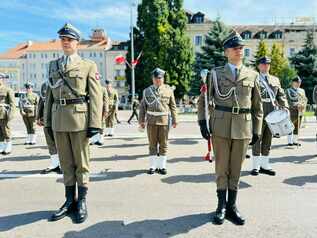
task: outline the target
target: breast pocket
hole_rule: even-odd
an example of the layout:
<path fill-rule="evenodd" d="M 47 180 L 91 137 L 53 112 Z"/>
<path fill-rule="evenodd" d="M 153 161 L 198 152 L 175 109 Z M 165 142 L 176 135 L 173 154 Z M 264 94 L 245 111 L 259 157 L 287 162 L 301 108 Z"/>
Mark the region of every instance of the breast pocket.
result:
<path fill-rule="evenodd" d="M 68 74 L 68 78 L 72 87 L 76 88 L 80 88 L 80 85 L 81 87 L 83 81 L 83 77 L 80 73 L 79 71 L 70 71 Z"/>
<path fill-rule="evenodd" d="M 243 95 L 248 96 L 250 96 L 251 98 L 252 90 L 254 87 L 254 82 L 252 81 L 242 81 L 242 91 Z"/>

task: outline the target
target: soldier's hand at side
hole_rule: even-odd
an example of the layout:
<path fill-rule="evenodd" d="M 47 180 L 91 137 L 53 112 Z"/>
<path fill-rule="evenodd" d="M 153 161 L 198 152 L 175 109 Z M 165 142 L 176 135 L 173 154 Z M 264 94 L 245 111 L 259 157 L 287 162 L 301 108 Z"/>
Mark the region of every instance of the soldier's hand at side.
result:
<path fill-rule="evenodd" d="M 55 141 L 54 137 L 54 133 L 53 132 L 52 127 L 46 127 L 48 135 L 49 135 L 53 142 L 54 141 Z"/>
<path fill-rule="evenodd" d="M 177 126 L 177 123 L 173 123 L 172 126 L 174 128 L 178 127 Z"/>
<path fill-rule="evenodd" d="M 89 127 L 87 130 L 87 137 L 90 138 L 99 133 L 100 131 L 100 129 L 98 128 Z"/>
<path fill-rule="evenodd" d="M 200 120 L 198 121 L 200 128 L 201 134 L 204 139 L 209 140 L 210 138 L 210 132 L 208 130 L 207 125 L 207 121 L 205 120 Z"/>
<path fill-rule="evenodd" d="M 140 126 L 143 130 L 145 127 L 145 123 L 143 122 L 144 123 L 140 123 Z"/>
<path fill-rule="evenodd" d="M 249 145 L 253 145 L 259 140 L 260 136 L 256 134 L 253 134 L 252 140 L 251 141 Z"/>

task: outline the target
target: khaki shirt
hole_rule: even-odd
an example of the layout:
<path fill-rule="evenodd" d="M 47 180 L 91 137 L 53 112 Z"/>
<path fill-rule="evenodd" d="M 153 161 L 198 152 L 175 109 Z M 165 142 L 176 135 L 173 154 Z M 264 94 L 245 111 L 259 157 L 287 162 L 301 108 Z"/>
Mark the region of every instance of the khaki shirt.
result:
<path fill-rule="evenodd" d="M 282 87 L 281 86 L 279 78 L 276 77 L 271 75 L 266 76 L 268 77 L 266 82 L 269 88 L 269 90 L 272 90 L 273 95 L 272 95 L 275 100 L 274 103 L 278 105 L 275 105 L 281 107 L 285 108 L 288 108 L 288 104 L 286 96 L 284 91 Z M 263 104 L 264 119 L 270 112 L 274 111 L 274 107 L 271 101 L 268 90 L 267 89 L 262 82 L 262 80 L 265 80 L 261 74 L 260 77 L 260 82 L 261 96 Z"/>
<path fill-rule="evenodd" d="M 235 81 L 234 76 L 228 64 L 224 66 L 215 68 L 217 79 L 216 81 L 218 88 L 214 84 L 213 74 L 210 74 L 208 85 L 208 98 L 210 119 L 210 126 L 212 134 L 216 136 L 231 139 L 248 139 L 252 138 L 252 134 L 261 134 L 261 130 L 263 118 L 263 111 L 259 81 L 259 74 L 256 72 L 244 66 L 240 70 L 237 81 Z M 223 106 L 231 108 L 239 106 L 241 108 L 251 109 L 251 113 L 235 114 L 214 109 L 215 105 Z M 200 96 L 198 103 L 198 120 L 208 119 L 205 116 L 205 107 L 204 92 Z M 227 94 L 234 86 L 236 89 L 236 95 L 237 103 L 236 101 L 233 92 L 231 96 L 226 99 L 222 99 L 217 92 L 217 90 L 221 94 Z"/>
<path fill-rule="evenodd" d="M 291 87 L 287 89 L 287 93 L 286 93 L 290 111 L 291 116 L 299 113 L 302 114 L 306 109 L 308 99 L 307 98 L 305 92 L 305 90 L 301 88 L 298 88 L 297 90 Z"/>
<path fill-rule="evenodd" d="M 2 84 L 0 87 L 0 120 L 11 120 L 14 116 L 14 114 L 16 110 L 14 94 L 11 88 L 8 87 Z"/>
<path fill-rule="evenodd" d="M 139 119 L 139 123 L 144 123 L 146 119 L 147 123 L 153 125 L 168 125 L 168 116 L 171 112 L 172 124 L 177 123 L 177 113 L 175 99 L 173 91 L 169 85 L 164 84 L 157 88 L 153 85 L 150 86 L 143 91 L 143 98 L 141 102 L 139 112 L 140 116 Z M 152 115 L 156 113 L 159 115 Z"/>
<path fill-rule="evenodd" d="M 109 98 L 107 89 L 104 87 L 102 88 L 103 92 L 103 117 L 105 117 L 109 111 Z"/>
<path fill-rule="evenodd" d="M 118 102 L 118 93 L 116 89 L 113 88 L 109 89 L 111 90 L 107 89 L 108 94 L 109 106 L 117 106 Z"/>
<path fill-rule="evenodd" d="M 62 57 L 49 63 L 49 86 L 45 103 L 44 114 L 45 127 L 52 127 L 53 131 L 64 132 L 83 131 L 89 127 L 96 128 L 102 128 L 103 95 L 96 64 L 92 61 L 82 58 L 78 56 L 65 67 L 62 65 Z M 89 102 L 78 104 L 59 105 L 58 100 L 65 99 L 74 99 L 80 97 L 89 98 Z M 72 89 L 72 90 L 63 82 L 60 72 L 62 74 Z"/>
<path fill-rule="evenodd" d="M 36 93 L 30 92 L 31 93 L 26 93 L 25 96 L 21 97 L 20 102 L 19 100 L 20 113 L 23 115 L 21 116 L 32 117 L 36 117 L 37 108 L 39 99 L 38 100 L 38 96 Z"/>

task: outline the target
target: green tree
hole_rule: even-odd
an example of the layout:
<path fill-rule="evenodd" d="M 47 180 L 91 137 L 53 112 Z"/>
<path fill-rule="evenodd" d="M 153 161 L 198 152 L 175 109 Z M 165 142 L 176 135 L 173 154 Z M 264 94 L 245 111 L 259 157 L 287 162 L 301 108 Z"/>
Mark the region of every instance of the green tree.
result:
<path fill-rule="evenodd" d="M 213 23 L 210 30 L 206 36 L 205 44 L 202 48 L 202 53 L 197 53 L 196 58 L 196 62 L 194 66 L 195 76 L 191 83 L 191 90 L 190 95 L 197 95 L 201 93 L 199 91 L 201 82 L 200 81 L 200 71 L 203 69 L 211 69 L 215 67 L 221 66 L 226 64 L 227 60 L 224 54 L 223 42 L 228 35 L 230 30 L 218 17 Z"/>
<path fill-rule="evenodd" d="M 295 69 L 293 68 L 287 63 L 281 69 L 278 75 L 277 76 L 279 77 L 281 84 L 282 88 L 286 89 L 287 88 L 290 86 L 290 83 L 292 79 L 296 77 L 297 73 Z"/>
<path fill-rule="evenodd" d="M 273 76 L 274 75 L 278 76 L 282 70 L 283 69 L 284 69 L 287 64 L 287 60 L 284 56 L 282 47 L 279 45 L 275 43 L 274 43 L 272 47 L 270 57 L 271 55 L 271 63 L 270 72 Z"/>
<path fill-rule="evenodd" d="M 258 70 L 257 67 L 258 61 L 261 57 L 266 56 L 268 56 L 270 52 L 269 51 L 267 44 L 266 45 L 265 41 L 261 40 L 259 43 L 258 48 L 257 46 L 257 51 L 254 57 L 254 59 L 251 63 L 252 66 L 257 70 Z"/>
<path fill-rule="evenodd" d="M 304 45 L 302 50 L 301 50 L 291 58 L 291 62 L 294 67 L 297 71 L 303 82 L 302 83 L 302 87 L 305 89 L 309 102 L 312 103 L 312 96 L 314 85 L 316 84 L 317 80 L 317 48 L 315 44 L 314 43 L 314 32 L 312 31 L 308 31 L 307 34 Z"/>
<path fill-rule="evenodd" d="M 189 91 L 189 86 L 193 73 L 192 69 L 194 58 L 190 40 L 186 35 L 185 31 L 187 19 L 183 6 L 183 0 L 144 0 L 138 6 L 137 31 L 142 40 L 138 50 L 142 50 L 143 54 L 141 59 L 142 65 L 136 68 L 136 86 L 138 94 L 147 86 L 151 85 L 151 73 L 155 67 L 159 67 L 167 71 L 166 80 L 168 84 L 176 86 L 175 94 L 178 99 Z M 127 72 L 129 76 L 130 71 L 128 68 Z M 143 82 L 137 82 L 141 79 Z"/>

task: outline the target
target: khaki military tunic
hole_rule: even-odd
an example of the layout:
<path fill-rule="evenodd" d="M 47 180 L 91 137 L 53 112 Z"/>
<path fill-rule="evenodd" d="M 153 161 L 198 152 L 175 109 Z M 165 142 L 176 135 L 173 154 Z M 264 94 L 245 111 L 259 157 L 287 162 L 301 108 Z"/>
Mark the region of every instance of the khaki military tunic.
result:
<path fill-rule="evenodd" d="M 263 106 L 263 111 L 264 113 L 263 118 L 261 138 L 254 144 L 252 148 L 253 156 L 258 156 L 262 155 L 264 156 L 268 156 L 270 152 L 272 140 L 272 134 L 264 118 L 270 113 L 274 110 L 274 107 L 269 94 L 270 94 L 273 99 L 275 104 L 280 107 L 287 108 L 288 104 L 285 93 L 281 86 L 280 81 L 277 77 L 270 75 L 265 76 L 260 73 L 260 84 L 261 94 Z"/>
<path fill-rule="evenodd" d="M 10 127 L 9 122 L 13 119 L 15 111 L 15 100 L 13 91 L 8 87 L 3 84 L 1 85 L 0 86 L 0 142 L 2 142 L 5 140 L 10 140 L 11 138 L 11 131 Z"/>
<path fill-rule="evenodd" d="M 227 64 L 222 67 L 215 68 L 216 76 L 212 73 L 209 78 L 208 87 L 208 100 L 210 107 L 209 111 L 210 115 L 209 122 L 212 135 L 212 140 L 215 157 L 215 162 L 217 189 L 222 190 L 229 189 L 234 190 L 238 190 L 241 169 L 252 134 L 261 134 L 262 123 L 263 119 L 263 109 L 261 99 L 261 95 L 258 77 L 258 73 L 242 65 L 237 78 L 232 73 L 230 66 Z M 205 120 L 205 107 L 204 94 L 202 93 L 199 99 L 198 106 L 198 120 Z M 230 112 L 218 109 L 220 107 L 230 109 Z M 252 111 L 245 113 L 238 113 L 239 110 Z"/>
<path fill-rule="evenodd" d="M 22 116 L 23 120 L 27 130 L 27 134 L 35 134 L 36 128 L 36 117 L 38 102 L 39 100 L 37 94 L 36 94 L 32 92 L 26 94 L 20 98 L 19 107 L 20 105 L 20 112 Z"/>
<path fill-rule="evenodd" d="M 117 111 L 118 101 L 118 92 L 114 88 L 110 88 L 112 89 L 110 90 L 107 89 L 108 94 L 108 98 L 109 110 L 106 118 L 105 125 L 106 123 L 106 128 L 113 128 L 115 124 L 115 115 Z"/>
<path fill-rule="evenodd" d="M 103 128 L 105 127 L 106 121 L 107 116 L 108 118 L 109 110 L 109 98 L 107 89 L 104 87 L 102 87 L 103 95 L 103 105 L 102 120 L 103 126 L 102 124 L 102 129 L 101 134 L 103 134 Z"/>
<path fill-rule="evenodd" d="M 49 87 L 44 109 L 44 113 L 45 127 L 51 127 L 54 132 L 57 149 L 64 176 L 64 184 L 67 186 L 73 186 L 77 183 L 81 187 L 89 182 L 89 161 L 90 157 L 89 152 L 89 140 L 87 137 L 87 129 L 88 127 L 101 129 L 102 119 L 103 99 L 103 95 L 96 64 L 89 60 L 83 59 L 77 55 L 73 57 L 72 61 L 65 66 L 63 63 L 63 58 L 50 62 L 49 69 Z M 73 103 L 67 103 L 78 99 L 81 102 Z M 69 88 L 65 82 L 68 82 Z"/>
<path fill-rule="evenodd" d="M 173 91 L 169 85 L 164 84 L 157 88 L 153 85 L 147 88 L 143 92 L 143 98 L 140 105 L 139 116 L 139 123 L 143 123 L 147 122 L 147 131 L 149 143 L 149 155 L 158 155 L 165 156 L 167 153 L 168 146 L 167 142 L 168 138 L 168 132 L 169 114 L 171 112 L 172 124 L 177 124 L 177 115 L 175 99 Z"/>
<path fill-rule="evenodd" d="M 41 87 L 39 103 L 38 105 L 37 118 L 36 118 L 38 122 L 42 125 L 44 125 L 44 108 L 45 100 L 47 92 L 48 84 L 46 81 L 45 83 L 43 83 Z M 52 139 L 48 132 L 47 128 L 45 126 L 43 129 L 45 137 L 46 142 L 48 147 L 49 153 L 51 155 L 57 154 L 57 150 L 55 142 L 56 141 Z"/>
<path fill-rule="evenodd" d="M 306 109 L 307 103 L 307 98 L 304 89 L 300 88 L 296 89 L 291 87 L 287 89 L 287 94 L 286 92 L 288 102 L 289 104 L 290 116 L 295 128 L 293 133 L 298 136 L 298 131 L 301 125 L 303 115 Z"/>

